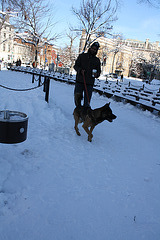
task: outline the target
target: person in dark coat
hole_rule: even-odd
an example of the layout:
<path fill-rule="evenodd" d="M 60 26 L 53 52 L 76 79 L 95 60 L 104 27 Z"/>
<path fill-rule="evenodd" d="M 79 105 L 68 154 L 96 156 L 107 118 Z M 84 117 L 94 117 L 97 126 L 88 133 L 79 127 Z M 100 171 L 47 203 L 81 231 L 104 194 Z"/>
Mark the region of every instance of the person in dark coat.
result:
<path fill-rule="evenodd" d="M 94 42 L 90 47 L 88 50 L 88 52 L 86 53 L 79 54 L 79 55 L 75 62 L 74 69 L 75 69 L 77 73 L 76 76 L 76 80 L 74 92 L 74 99 L 76 107 L 81 105 L 81 101 L 83 97 L 83 92 L 84 94 L 84 104 L 82 104 L 86 107 L 90 107 L 90 102 L 92 94 L 94 82 L 95 82 L 95 78 L 97 78 L 100 76 L 101 70 L 101 66 L 100 61 L 98 57 L 96 57 L 96 55 L 100 46 L 98 42 Z M 86 86 L 85 88 L 85 84 L 86 82 Z M 86 90 L 87 87 L 87 92 Z"/>
<path fill-rule="evenodd" d="M 19 58 L 18 62 L 18 66 L 21 66 L 21 59 Z"/>
<path fill-rule="evenodd" d="M 16 66 L 21 66 L 21 62 L 20 57 L 16 62 Z"/>

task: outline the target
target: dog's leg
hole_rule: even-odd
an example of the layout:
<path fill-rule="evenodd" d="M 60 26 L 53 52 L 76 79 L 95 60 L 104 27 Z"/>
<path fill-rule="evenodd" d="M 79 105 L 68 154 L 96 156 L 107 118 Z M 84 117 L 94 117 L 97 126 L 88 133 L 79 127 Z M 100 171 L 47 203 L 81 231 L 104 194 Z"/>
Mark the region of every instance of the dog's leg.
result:
<path fill-rule="evenodd" d="M 95 128 L 95 126 L 91 126 L 90 129 L 90 133 L 92 133 L 94 128 Z"/>
<path fill-rule="evenodd" d="M 89 131 L 88 140 L 89 141 L 90 141 L 91 143 L 93 136 L 92 132 L 95 126 L 91 126 Z"/>
<path fill-rule="evenodd" d="M 82 136 L 81 135 L 78 128 L 79 118 L 79 117 L 74 115 L 75 121 L 75 127 L 74 127 L 76 132 L 78 136 Z"/>
<path fill-rule="evenodd" d="M 88 141 L 90 141 L 91 143 L 93 136 L 92 132 L 88 129 L 88 125 L 86 121 L 82 126 L 88 135 Z"/>
<path fill-rule="evenodd" d="M 91 142 L 92 142 L 93 134 L 89 135 L 91 136 L 88 135 L 88 141 Z"/>

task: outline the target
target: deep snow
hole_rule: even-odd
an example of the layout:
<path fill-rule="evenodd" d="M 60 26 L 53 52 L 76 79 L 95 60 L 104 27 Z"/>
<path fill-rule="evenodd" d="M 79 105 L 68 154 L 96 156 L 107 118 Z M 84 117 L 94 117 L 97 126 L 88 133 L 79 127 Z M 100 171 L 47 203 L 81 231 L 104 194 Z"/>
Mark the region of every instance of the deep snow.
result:
<path fill-rule="evenodd" d="M 92 143 L 87 141 L 87 135 L 80 126 L 81 137 L 77 136 L 74 130 L 73 111 L 74 107 L 73 96 L 74 86 L 59 82 L 51 81 L 49 103 L 45 102 L 42 87 L 35 90 L 23 92 L 15 92 L 0 88 L 0 110 L 7 109 L 26 113 L 29 117 L 28 136 L 25 142 L 17 144 L 0 144 L 0 240 L 115 240 L 160 240 L 160 146 L 160 118 L 149 112 L 140 110 L 129 104 L 124 104 L 94 93 L 91 104 L 93 108 L 101 106 L 110 101 L 113 112 L 118 117 L 112 124 L 106 121 L 97 126 L 93 132 L 94 137 Z M 31 75 L 7 71 L 0 71 L 0 84 L 14 88 L 27 88 L 35 86 L 31 83 Z"/>

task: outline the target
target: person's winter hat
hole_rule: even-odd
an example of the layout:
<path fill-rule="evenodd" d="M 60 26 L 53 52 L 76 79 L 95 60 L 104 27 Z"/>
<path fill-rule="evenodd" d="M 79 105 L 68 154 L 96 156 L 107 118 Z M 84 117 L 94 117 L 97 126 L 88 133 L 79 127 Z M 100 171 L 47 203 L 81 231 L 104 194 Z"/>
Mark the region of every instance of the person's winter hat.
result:
<path fill-rule="evenodd" d="M 100 47 L 100 46 L 98 42 L 94 42 L 91 46 L 92 48 L 93 46 L 97 48 L 97 51 Z"/>

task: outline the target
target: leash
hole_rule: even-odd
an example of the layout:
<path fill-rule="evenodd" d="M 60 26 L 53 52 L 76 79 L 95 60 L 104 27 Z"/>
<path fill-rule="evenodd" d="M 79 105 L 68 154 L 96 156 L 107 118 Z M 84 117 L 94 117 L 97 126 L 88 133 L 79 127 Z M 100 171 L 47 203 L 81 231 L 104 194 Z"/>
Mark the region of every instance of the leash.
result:
<path fill-rule="evenodd" d="M 87 85 L 86 84 L 84 72 L 82 72 L 84 84 L 87 98 L 88 102 L 89 106 L 90 104 L 87 88 Z"/>

